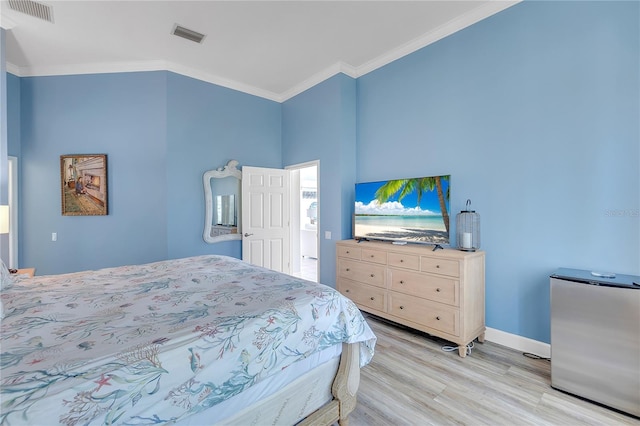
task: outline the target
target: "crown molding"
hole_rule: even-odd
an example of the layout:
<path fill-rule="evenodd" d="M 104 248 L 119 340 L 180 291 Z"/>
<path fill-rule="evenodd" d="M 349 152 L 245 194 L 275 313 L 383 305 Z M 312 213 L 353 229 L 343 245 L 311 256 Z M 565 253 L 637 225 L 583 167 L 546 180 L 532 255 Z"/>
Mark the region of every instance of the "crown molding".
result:
<path fill-rule="evenodd" d="M 507 1 L 493 0 L 453 20 L 422 36 L 376 58 L 358 67 L 354 67 L 348 64 L 339 62 L 318 73 L 283 93 L 281 97 L 283 102 L 328 79 L 339 73 L 343 73 L 354 78 L 362 76 L 438 41 L 452 34 L 521 2 L 523 0 L 511 0 Z"/>
<path fill-rule="evenodd" d="M 17 76 L 21 77 L 20 71 L 19 67 L 7 62 L 5 65 L 6 65 L 6 72 L 10 73 Z"/>
<path fill-rule="evenodd" d="M 303 81 L 282 94 L 280 102 L 283 102 L 299 94 L 324 81 L 340 73 L 345 74 L 353 78 L 357 78 L 358 74 L 356 68 L 340 61 L 331 66 Z"/>
<path fill-rule="evenodd" d="M 357 72 L 358 77 L 362 76 L 438 41 L 450 35 L 504 10 L 521 2 L 523 0 L 513 0 L 511 1 L 491 1 L 480 6 L 442 25 L 434 30 L 387 53 L 358 67 Z"/>
<path fill-rule="evenodd" d="M 6 16 L 6 14 L 0 14 L 0 28 L 7 30 L 9 30 L 17 26 L 17 23 Z"/>
<path fill-rule="evenodd" d="M 69 64 L 56 66 L 36 67 L 20 67 L 10 63 L 6 63 L 7 71 L 19 77 L 53 76 L 70 75 L 95 74 L 159 71 L 168 71 L 249 94 L 275 101 L 280 103 L 282 97 L 277 94 L 217 76 L 196 70 L 172 62 L 162 61 L 137 61 L 135 62 L 93 63 L 81 64 Z"/>
<path fill-rule="evenodd" d="M 20 77 L 115 73 L 151 71 L 168 71 L 259 97 L 281 103 L 340 73 L 356 78 L 364 75 L 440 40 L 452 34 L 521 2 L 523 0 L 512 0 L 508 1 L 492 0 L 416 39 L 405 44 L 358 67 L 353 66 L 342 62 L 338 62 L 317 73 L 282 93 L 276 93 L 191 68 L 175 63 L 164 61 L 145 61 L 83 64 L 71 64 L 55 66 L 37 67 L 20 67 L 10 63 L 6 62 L 6 71 Z M 2 29 L 7 25 L 11 25 L 12 21 L 2 16 Z"/>
<path fill-rule="evenodd" d="M 166 70 L 182 75 L 213 84 L 259 97 L 278 102 L 282 102 L 282 96 L 276 93 L 232 80 L 194 69 L 176 63 L 168 62 Z"/>
<path fill-rule="evenodd" d="M 166 65 L 165 61 L 138 61 L 136 62 L 114 62 L 74 64 L 70 64 L 50 66 L 20 67 L 7 62 L 7 71 L 11 65 L 12 69 L 16 70 L 16 74 L 20 77 L 52 76 L 71 75 L 118 73 L 166 70 Z"/>

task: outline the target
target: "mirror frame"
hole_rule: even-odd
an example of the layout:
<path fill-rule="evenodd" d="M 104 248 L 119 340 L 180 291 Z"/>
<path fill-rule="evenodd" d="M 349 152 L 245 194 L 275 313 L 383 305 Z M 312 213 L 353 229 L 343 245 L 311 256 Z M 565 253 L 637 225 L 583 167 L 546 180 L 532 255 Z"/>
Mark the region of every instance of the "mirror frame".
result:
<path fill-rule="evenodd" d="M 236 194 L 238 207 L 238 218 L 242 217 L 241 216 L 241 188 L 242 172 L 237 169 L 238 160 L 230 160 L 225 166 L 217 169 L 208 171 L 203 174 L 203 179 L 205 199 L 205 218 L 203 236 L 204 241 L 208 243 L 215 243 L 225 241 L 238 240 L 242 239 L 240 219 L 238 219 L 237 232 L 234 234 L 228 234 L 212 237 L 211 232 L 214 207 L 213 204 L 214 196 L 211 183 L 211 179 L 216 178 L 220 178 L 233 177 L 238 179 L 238 194 Z"/>

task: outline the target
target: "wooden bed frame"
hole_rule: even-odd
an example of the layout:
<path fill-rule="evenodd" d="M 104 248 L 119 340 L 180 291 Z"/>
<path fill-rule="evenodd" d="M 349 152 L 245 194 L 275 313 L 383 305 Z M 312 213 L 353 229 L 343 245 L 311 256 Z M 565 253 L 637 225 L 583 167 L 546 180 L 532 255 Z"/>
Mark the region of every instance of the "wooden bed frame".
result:
<path fill-rule="evenodd" d="M 337 421 L 340 426 L 348 426 L 348 415 L 355 409 L 357 401 L 356 395 L 359 385 L 360 378 L 359 357 L 359 343 L 351 344 L 344 343 L 343 349 L 337 373 L 333 382 L 332 388 L 333 400 L 321 407 L 301 422 L 300 425 L 308 426 L 331 425 Z"/>

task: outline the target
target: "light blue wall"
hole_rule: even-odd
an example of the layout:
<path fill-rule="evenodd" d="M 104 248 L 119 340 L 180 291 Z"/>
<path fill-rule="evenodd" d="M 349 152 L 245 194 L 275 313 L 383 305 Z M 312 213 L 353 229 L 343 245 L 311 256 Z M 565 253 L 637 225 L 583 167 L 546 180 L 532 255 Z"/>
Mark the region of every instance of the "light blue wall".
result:
<path fill-rule="evenodd" d="M 22 190 L 21 195 L 22 231 L 20 244 L 22 248 L 21 266 L 32 265 L 42 274 L 58 273 L 163 259 L 167 258 L 166 125 L 166 72 L 21 78 L 21 120 Z M 108 216 L 62 216 L 60 192 L 60 154 L 108 154 Z M 51 232 L 57 232 L 58 242 L 51 242 Z"/>
<path fill-rule="evenodd" d="M 281 167 L 281 106 L 277 103 L 168 72 L 133 73 L 24 78 L 20 79 L 21 107 L 21 155 L 24 159 L 21 196 L 23 217 L 21 266 L 35 265 L 39 274 L 58 273 L 209 253 L 217 253 L 241 257 L 241 244 L 236 241 L 210 245 L 203 242 L 204 200 L 202 176 L 205 171 L 223 166 L 232 158 L 244 165 Z M 77 153 L 106 153 L 108 157 L 109 214 L 105 216 L 61 216 L 59 155 Z M 51 242 L 51 232 L 58 232 L 58 242 Z"/>
<path fill-rule="evenodd" d="M 282 137 L 283 161 L 285 165 L 299 164 L 314 160 L 320 160 L 319 180 L 320 196 L 319 230 L 320 246 L 320 281 L 328 285 L 335 286 L 335 240 L 351 238 L 351 212 L 353 208 L 353 186 L 355 181 L 356 123 L 356 81 L 343 74 L 339 74 L 285 102 L 282 107 L 283 123 Z M 326 230 L 331 232 L 332 239 L 328 240 L 324 238 Z"/>
<path fill-rule="evenodd" d="M 453 220 L 469 197 L 481 217 L 482 247 L 486 252 L 486 316 L 487 326 L 549 343 L 549 275 L 560 266 L 640 275 L 640 143 L 639 128 L 640 60 L 639 2 L 525 2 L 358 79 L 358 129 L 357 180 L 364 181 L 450 173 Z"/>
<path fill-rule="evenodd" d="M 170 73 L 168 78 L 167 183 L 168 213 L 168 236 L 169 258 L 175 258 L 210 253 L 222 254 L 241 258 L 241 241 L 233 241 L 211 244 L 205 243 L 202 237 L 205 211 L 202 178 L 204 172 L 224 166 L 231 159 L 239 160 L 239 168 L 245 165 L 278 168 L 282 167 L 281 126 L 281 105 L 275 102 L 175 74 Z"/>

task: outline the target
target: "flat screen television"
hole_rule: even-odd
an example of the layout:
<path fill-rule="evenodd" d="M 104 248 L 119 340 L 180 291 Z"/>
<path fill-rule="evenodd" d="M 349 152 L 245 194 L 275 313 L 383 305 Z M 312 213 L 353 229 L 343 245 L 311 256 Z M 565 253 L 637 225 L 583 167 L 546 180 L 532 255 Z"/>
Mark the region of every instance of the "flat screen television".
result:
<path fill-rule="evenodd" d="M 353 237 L 357 240 L 385 240 L 401 243 L 412 243 L 431 244 L 437 246 L 449 245 L 450 175 L 442 175 L 403 179 L 357 183 L 355 187 L 355 202 L 353 228 Z"/>

